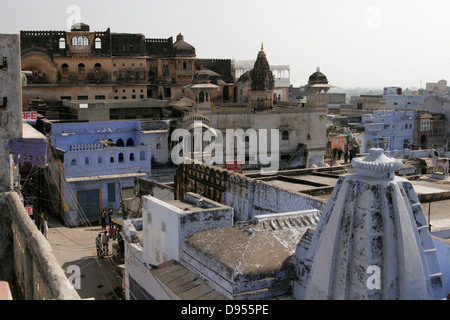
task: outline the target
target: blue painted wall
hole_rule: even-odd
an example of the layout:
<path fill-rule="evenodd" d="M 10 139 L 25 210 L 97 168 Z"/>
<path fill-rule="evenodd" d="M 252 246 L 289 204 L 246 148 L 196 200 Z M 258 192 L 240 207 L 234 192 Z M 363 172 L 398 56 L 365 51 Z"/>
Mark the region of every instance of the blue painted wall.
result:
<path fill-rule="evenodd" d="M 134 176 L 138 174 L 146 178 L 151 176 L 151 160 L 152 154 L 150 145 L 141 145 L 141 123 L 137 121 L 113 121 L 107 122 L 73 123 L 53 124 L 51 138 L 54 146 L 65 151 L 64 156 L 64 177 L 63 182 L 64 216 L 67 223 L 71 226 L 77 226 L 88 220 L 98 223 L 102 207 L 111 207 L 117 212 L 120 206 L 120 188 L 134 188 Z M 93 191 L 98 190 L 98 216 L 92 215 L 87 219 L 77 203 L 77 193 L 83 191 Z M 124 146 L 106 147 L 97 140 L 110 140 L 116 143 L 120 139 L 124 142 Z M 114 195 L 110 195 L 112 190 L 108 188 L 108 184 L 114 184 Z M 127 140 L 132 146 L 127 147 Z"/>
<path fill-rule="evenodd" d="M 52 143 L 54 146 L 66 151 L 70 150 L 70 145 L 91 144 L 96 144 L 98 139 L 112 140 L 115 144 L 121 139 L 126 147 L 128 141 L 133 141 L 133 145 L 137 146 L 141 145 L 141 123 L 138 121 L 110 121 L 108 122 L 97 122 L 75 123 L 68 123 L 52 124 L 52 131 L 51 135 Z"/>
<path fill-rule="evenodd" d="M 376 110 L 373 114 L 367 114 L 362 116 L 362 122 L 365 128 L 365 140 L 366 142 L 362 149 L 366 152 L 372 147 L 383 147 L 380 143 L 381 139 L 385 137 L 389 138 L 389 144 L 386 149 L 386 151 L 401 150 L 405 148 L 405 140 L 407 145 L 413 143 L 414 121 L 415 113 L 413 111 Z M 367 143 L 373 141 L 372 145 Z"/>

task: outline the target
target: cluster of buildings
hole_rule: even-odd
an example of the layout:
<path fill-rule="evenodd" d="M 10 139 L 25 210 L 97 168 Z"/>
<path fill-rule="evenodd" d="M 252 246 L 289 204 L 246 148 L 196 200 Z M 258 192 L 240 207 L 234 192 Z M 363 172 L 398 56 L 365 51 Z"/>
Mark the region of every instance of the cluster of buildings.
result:
<path fill-rule="evenodd" d="M 410 158 L 429 158 L 431 148 L 446 153 L 448 146 L 445 84 L 427 85 L 427 92 L 405 95 L 400 88 L 387 87 L 381 96 L 369 95 L 347 99 L 345 94 L 329 92 L 333 87 L 319 67 L 309 77 L 303 87 L 295 89 L 291 86 L 289 66 L 269 64 L 263 46 L 252 61 L 234 61 L 230 59 L 199 59 L 194 47 L 180 34 L 175 39 L 149 39 L 142 35 L 91 31 L 88 25 L 79 22 L 68 31 L 22 31 L 20 35 L 21 54 L 23 115 L 35 116 L 32 125 L 41 142 L 28 149 L 18 142 L 11 148 L 15 163 L 20 164 L 11 178 L 11 186 L 22 193 L 24 204 L 38 214 L 42 212 L 52 215 L 71 227 L 99 221 L 102 208 L 112 208 L 124 242 L 124 291 L 127 299 L 438 299 L 444 298 L 444 286 L 436 252 L 417 196 L 409 182 L 394 175 L 402 166 L 402 161 L 388 158 L 383 153 Z M 199 123 L 202 132 L 215 132 L 213 140 L 230 130 L 243 129 L 243 143 L 222 144 L 223 151 L 245 149 L 245 161 L 221 164 L 202 161 L 176 164 L 171 156 L 178 141 L 171 138 L 176 129 L 188 132 L 194 141 Z M 276 172 L 265 176 L 257 170 L 265 166 L 260 157 L 261 143 L 255 148 L 249 129 L 257 133 L 274 128 L 280 133 L 275 144 L 271 135 L 267 136 L 270 145 L 277 145 Z M 383 269 L 382 288 L 366 285 L 370 268 Z M 347 155 L 354 159 L 356 175 L 346 176 Z M 334 158 L 335 149 L 345 153 L 345 163 Z M 398 256 L 397 265 L 391 265 L 392 254 Z M 308 186 L 307 190 L 298 191 L 299 185 Z M 418 278 L 418 285 L 410 284 Z"/>
<path fill-rule="evenodd" d="M 143 34 L 127 34 L 91 31 L 88 25 L 80 23 L 73 26 L 70 31 L 21 31 L 21 65 L 27 81 L 22 94 L 24 111 L 37 113 L 36 128 L 49 139 L 49 165 L 45 170 L 31 173 L 39 183 L 45 183 L 44 194 L 35 194 L 31 188 L 25 199 L 34 206 L 37 199 L 50 199 L 46 203 L 38 205 L 37 211 L 48 211 L 62 217 L 65 223 L 71 226 L 94 220 L 103 207 L 111 207 L 115 212 L 122 211 L 120 204 L 128 190 L 132 189 L 132 179 L 139 176 L 165 180 L 167 175 L 174 174 L 175 166 L 170 155 L 178 141 L 170 140 L 174 130 L 183 129 L 194 135 L 194 128 L 198 122 L 204 131 L 225 133 L 230 129 L 241 129 L 245 135 L 245 160 L 238 163 L 246 169 L 257 169 L 263 165 L 252 145 L 247 129 L 258 131 L 272 129 L 279 131 L 279 155 L 275 158 L 276 168 L 323 167 L 326 148 L 327 93 L 331 86 L 325 75 L 318 70 L 311 75 L 306 86 L 305 100 L 289 100 L 289 66 L 269 66 L 263 46 L 252 63 L 220 59 L 199 59 L 193 46 L 186 42 L 180 33 L 175 39 L 147 39 Z M 224 151 L 229 147 L 236 155 L 240 143 L 223 144 Z"/>
<path fill-rule="evenodd" d="M 341 99 L 340 103 L 329 105 L 329 136 L 334 136 L 349 131 L 357 135 L 361 153 L 367 153 L 370 148 L 379 147 L 389 152 L 396 152 L 404 156 L 410 152 L 404 150 L 424 150 L 437 149 L 443 157 L 449 149 L 449 136 L 445 129 L 448 125 L 445 109 L 436 105 L 437 101 L 448 94 L 445 84 L 442 90 L 438 91 L 437 87 L 427 83 L 427 90 L 419 90 L 406 93 L 400 87 L 385 87 L 381 95 L 363 95 L 351 97 L 349 101 L 345 102 Z M 439 84 L 446 83 L 443 79 Z"/>
<path fill-rule="evenodd" d="M 339 177 L 327 202 L 260 179 L 201 164 L 179 166 L 174 188 L 139 179 L 137 196 L 141 198 L 141 217 L 122 220 L 125 243 L 125 293 L 127 299 L 202 300 L 228 299 L 233 300 L 262 299 L 302 300 L 319 299 L 381 300 L 396 299 L 444 299 L 443 269 L 439 267 L 438 254 L 423 211 L 411 182 L 394 174 L 403 165 L 401 160 L 386 157 L 381 149 L 373 148 L 368 156 L 353 162 L 357 173 Z M 320 177 L 331 176 L 329 168 L 315 170 L 315 182 L 320 181 Z M 292 183 L 300 172 L 290 172 Z M 164 201 L 160 196 L 164 189 L 166 196 Z"/>

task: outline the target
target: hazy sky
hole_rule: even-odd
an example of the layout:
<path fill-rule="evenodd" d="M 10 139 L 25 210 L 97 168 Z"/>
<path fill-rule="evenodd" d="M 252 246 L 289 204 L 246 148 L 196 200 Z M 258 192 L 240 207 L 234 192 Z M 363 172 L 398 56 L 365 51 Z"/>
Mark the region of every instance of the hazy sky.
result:
<path fill-rule="evenodd" d="M 426 82 L 436 82 L 442 79 L 450 80 L 450 0 L 393 0 L 389 1 L 375 0 L 324 0 L 320 1 L 304 0 L 220 0 L 129 0 L 125 1 L 111 0 L 1 0 L 0 33 L 18 33 L 22 30 L 70 30 L 70 24 L 78 19 L 91 26 L 91 31 L 104 31 L 109 27 L 112 32 L 141 33 L 148 38 L 167 38 L 182 33 L 186 41 L 195 47 L 198 58 L 229 58 L 239 60 L 255 59 L 262 43 L 270 64 L 282 64 L 291 66 L 291 81 L 294 86 L 304 85 L 318 65 L 331 84 L 342 87 L 372 87 L 381 88 L 385 86 L 424 87 Z"/>

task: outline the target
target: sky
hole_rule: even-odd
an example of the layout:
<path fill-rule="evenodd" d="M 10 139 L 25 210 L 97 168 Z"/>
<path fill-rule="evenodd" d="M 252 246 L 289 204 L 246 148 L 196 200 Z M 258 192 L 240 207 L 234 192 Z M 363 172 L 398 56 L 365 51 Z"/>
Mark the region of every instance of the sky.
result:
<path fill-rule="evenodd" d="M 91 31 L 104 31 L 108 28 L 115 33 L 142 33 L 148 38 L 175 38 L 181 32 L 187 42 L 196 47 L 197 58 L 213 58 L 243 60 L 255 60 L 263 42 L 269 65 L 289 65 L 291 82 L 296 87 L 306 84 L 310 75 L 319 67 L 332 85 L 345 88 L 381 88 L 389 86 L 424 88 L 426 82 L 436 82 L 442 79 L 450 80 L 450 0 L 339 0 L 324 0 L 320 1 L 302 0 L 131 0 L 124 1 L 111 0 L 1 0 L 0 33 L 18 33 L 22 30 L 70 30 L 71 23 L 80 21 L 89 25 Z"/>

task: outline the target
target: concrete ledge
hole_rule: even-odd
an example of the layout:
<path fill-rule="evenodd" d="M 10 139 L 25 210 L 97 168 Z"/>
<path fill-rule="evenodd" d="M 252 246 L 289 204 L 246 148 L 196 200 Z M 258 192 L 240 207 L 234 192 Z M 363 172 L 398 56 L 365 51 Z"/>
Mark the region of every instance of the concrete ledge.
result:
<path fill-rule="evenodd" d="M 418 196 L 420 202 L 423 203 L 438 201 L 450 199 L 450 191 L 442 191 L 444 192 L 432 193 L 423 194 L 417 193 L 417 197 Z"/>
<path fill-rule="evenodd" d="M 1 214 L 9 214 L 11 218 L 11 227 L 14 234 L 13 241 L 18 243 L 14 243 L 14 248 L 21 244 L 25 253 L 21 256 L 17 253 L 14 260 L 5 262 L 14 265 L 14 271 L 21 270 L 22 282 L 23 287 L 20 288 L 24 295 L 26 300 L 54 299 L 55 300 L 79 300 L 80 298 L 74 287 L 70 286 L 65 273 L 53 254 L 52 248 L 44 236 L 36 227 L 28 215 L 17 192 L 2 193 L 3 201 L 7 201 L 10 211 Z M 20 266 L 16 265 L 20 262 Z"/>

